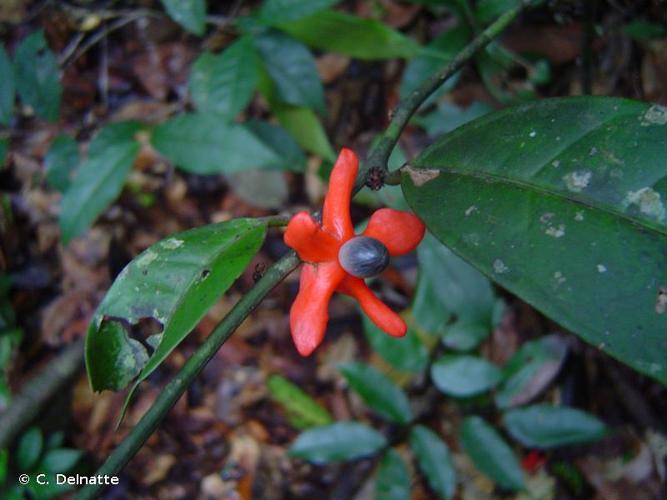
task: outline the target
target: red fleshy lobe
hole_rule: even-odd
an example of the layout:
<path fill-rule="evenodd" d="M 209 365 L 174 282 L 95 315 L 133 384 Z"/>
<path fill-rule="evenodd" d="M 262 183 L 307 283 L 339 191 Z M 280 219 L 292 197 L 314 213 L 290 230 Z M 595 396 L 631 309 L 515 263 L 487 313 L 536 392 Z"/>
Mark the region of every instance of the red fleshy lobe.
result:
<path fill-rule="evenodd" d="M 375 324 L 389 335 L 399 337 L 405 335 L 407 328 L 401 317 L 376 297 L 363 280 L 347 273 L 338 263 L 338 252 L 342 244 L 355 236 L 349 212 L 351 195 L 358 171 L 358 158 L 353 151 L 343 148 L 331 173 L 328 192 L 325 198 L 321 225 L 306 212 L 299 212 L 289 222 L 284 238 L 285 243 L 296 251 L 304 263 L 301 275 L 299 292 L 290 310 L 290 325 L 293 339 L 299 353 L 303 356 L 309 356 L 323 340 L 328 319 L 328 304 L 335 291 L 351 296 L 357 300 L 364 311 Z M 391 256 L 402 255 L 415 249 L 423 237 L 425 228 L 420 219 L 413 214 L 384 207 L 373 214 L 363 234 L 381 241 L 387 248 Z"/>

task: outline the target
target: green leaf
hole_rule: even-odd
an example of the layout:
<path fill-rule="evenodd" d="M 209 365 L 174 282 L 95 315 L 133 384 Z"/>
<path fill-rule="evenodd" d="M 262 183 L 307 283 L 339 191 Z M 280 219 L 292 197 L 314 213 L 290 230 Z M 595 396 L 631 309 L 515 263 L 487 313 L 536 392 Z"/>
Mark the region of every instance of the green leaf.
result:
<path fill-rule="evenodd" d="M 412 418 L 412 413 L 408 399 L 402 389 L 395 384 L 387 377 L 372 366 L 362 363 L 345 363 L 338 366 L 351 388 L 360 395 L 363 400 L 370 408 L 389 421 L 401 424 L 407 424 Z"/>
<path fill-rule="evenodd" d="M 310 152 L 320 156 L 325 159 L 333 162 L 336 158 L 336 154 L 318 117 L 309 108 L 292 106 L 281 103 L 275 102 L 271 104 L 271 109 L 282 126 L 290 133 L 301 147 Z"/>
<path fill-rule="evenodd" d="M 436 433 L 421 425 L 416 425 L 410 432 L 410 446 L 417 459 L 420 469 L 423 473 L 432 489 L 441 497 L 447 499 L 453 498 L 456 488 L 456 475 L 450 452 L 447 446 Z"/>
<path fill-rule="evenodd" d="M 297 386 L 285 378 L 279 375 L 271 375 L 268 380 L 267 385 L 271 398 L 279 404 L 285 409 L 288 421 L 296 428 L 301 430 L 317 426 L 322 426 L 330 424 L 333 420 L 330 414 L 319 404 Z"/>
<path fill-rule="evenodd" d="M 460 439 L 463 448 L 479 470 L 503 488 L 511 490 L 518 490 L 524 488 L 524 476 L 518 460 L 509 446 L 495 430 L 480 417 L 474 416 L 465 419 L 460 429 Z"/>
<path fill-rule="evenodd" d="M 387 445 L 385 437 L 373 429 L 363 424 L 355 422 L 338 422 L 327 426 L 310 429 L 300 434 L 288 451 L 291 456 L 303 459 L 316 464 L 352 460 L 372 455 Z"/>
<path fill-rule="evenodd" d="M 245 122 L 245 126 L 268 148 L 273 151 L 277 159 L 276 164 L 270 166 L 283 170 L 287 170 L 297 172 L 305 172 L 306 158 L 303 151 L 299 145 L 290 134 L 283 127 L 267 122 L 256 120 L 250 120 Z"/>
<path fill-rule="evenodd" d="M 7 449 L 0 449 L 0 487 L 4 485 L 6 480 L 8 471 L 9 453 Z"/>
<path fill-rule="evenodd" d="M 88 157 L 80 166 L 76 175 L 62 198 L 60 216 L 61 239 L 65 245 L 73 238 L 86 230 L 94 221 L 117 197 L 120 193 L 139 151 L 139 144 L 134 137 L 141 126 L 135 122 L 119 122 L 105 126 L 99 131 L 90 143 Z"/>
<path fill-rule="evenodd" d="M 545 404 L 540 404 L 522 408 L 509 410 L 503 416 L 503 423 L 509 434 L 520 443 L 527 447 L 534 448 L 551 448 L 600 440 L 608 432 L 605 424 L 591 414 L 577 409 L 564 407 L 556 407 Z"/>
<path fill-rule="evenodd" d="M 495 396 L 496 405 L 502 409 L 525 404 L 539 394 L 553 379 L 559 372 L 567 353 L 567 344 L 559 335 L 550 335 L 534 341 L 526 342 L 512 357 L 503 369 L 503 382 L 497 390 Z"/>
<path fill-rule="evenodd" d="M 4 45 L 0 45 L 0 125 L 8 126 L 10 124 L 13 114 L 15 95 L 14 71 L 13 66 L 5 50 Z"/>
<path fill-rule="evenodd" d="M 319 112 L 324 113 L 326 108 L 323 89 L 314 58 L 310 52 L 305 46 L 293 39 L 277 31 L 270 31 L 255 37 L 255 46 L 262 57 L 266 70 L 275 84 L 277 94 L 281 101 L 296 106 L 305 106 Z"/>
<path fill-rule="evenodd" d="M 422 49 L 416 42 L 376 20 L 366 19 L 336 11 L 326 10 L 307 17 L 277 25 L 278 28 L 313 48 L 344 54 L 355 58 L 371 60 L 376 59 L 409 58 L 416 56 Z"/>
<path fill-rule="evenodd" d="M 43 450 L 43 436 L 41 430 L 36 427 L 31 427 L 20 438 L 17 449 L 16 454 L 17 465 L 20 471 L 30 471 L 36 465 Z"/>
<path fill-rule="evenodd" d="M 478 271 L 454 254 L 431 234 L 427 233 L 418 250 L 418 259 L 421 272 L 429 276 L 434 292 L 445 309 L 456 315 L 459 319 L 477 323 L 491 325 L 495 299 L 489 280 Z"/>
<path fill-rule="evenodd" d="M 493 113 L 461 127 L 427 149 L 403 174 L 402 185 L 408 203 L 438 238 L 494 280 L 588 342 L 663 383 L 667 382 L 667 365 L 664 358 L 664 332 L 667 309 L 667 208 L 667 157 L 664 153 L 667 107 L 616 98 L 584 97 L 545 100 Z"/>
<path fill-rule="evenodd" d="M 78 143 L 70 135 L 62 134 L 55 138 L 51 144 L 44 160 L 46 177 L 47 182 L 57 190 L 64 193 L 70 185 L 73 176 L 79 164 L 80 159 L 79 154 Z"/>
<path fill-rule="evenodd" d="M 451 349 L 459 351 L 469 351 L 475 348 L 490 335 L 491 329 L 487 323 L 481 323 L 471 322 L 463 320 L 455 323 L 447 327 L 445 332 L 441 337 L 443 345 Z"/>
<path fill-rule="evenodd" d="M 0 168 L 4 167 L 4 165 L 9 148 L 9 140 L 6 138 L 0 138 Z"/>
<path fill-rule="evenodd" d="M 398 452 L 391 447 L 383 456 L 379 464 L 375 486 L 375 500 L 404 500 L 410 498 L 410 476 L 405 463 Z"/>
<path fill-rule="evenodd" d="M 623 27 L 623 32 L 638 42 L 644 42 L 667 36 L 667 28 L 662 24 L 661 24 L 638 19 L 629 23 Z"/>
<path fill-rule="evenodd" d="M 257 81 L 257 75 L 255 59 L 256 54 L 251 37 L 243 36 L 229 46 L 220 54 L 213 54 L 207 51 L 203 52 L 194 63 L 190 74 L 189 87 L 194 103 L 199 111 L 218 113 L 230 121 L 234 119 L 249 103 L 256 89 Z"/>
<path fill-rule="evenodd" d="M 446 65 L 466 46 L 471 34 L 468 26 L 462 25 L 446 31 L 431 42 L 426 48 L 428 52 L 413 59 L 409 62 L 404 72 L 399 89 L 401 98 L 405 98 L 417 89 L 424 81 Z M 426 106 L 453 88 L 458 81 L 459 72 L 435 91 L 425 102 Z"/>
<path fill-rule="evenodd" d="M 59 69 L 56 57 L 49 48 L 42 30 L 33 33 L 21 41 L 14 54 L 14 71 L 16 86 L 23 103 L 33 108 L 37 115 L 49 121 L 57 121 L 59 114 L 62 92 L 62 86 L 59 79 Z"/>
<path fill-rule="evenodd" d="M 279 160 L 275 153 L 267 147 L 252 133 L 242 125 L 226 123 L 220 116 L 210 113 L 193 113 L 175 116 L 154 129 L 151 139 L 153 146 L 163 155 L 185 171 L 202 175 L 238 171 L 247 169 L 268 167 L 276 164 Z"/>
<path fill-rule="evenodd" d="M 412 310 L 412 316 L 419 327 L 427 333 L 431 335 L 441 335 L 446 331 L 446 327 L 451 318 L 451 314 L 440 300 L 440 296 L 436 292 L 428 273 L 422 272 L 421 271 L 413 299 Z"/>
<path fill-rule="evenodd" d="M 203 35 L 205 31 L 206 15 L 206 0 L 161 0 L 164 7 L 170 17 L 188 31 L 199 36 Z"/>
<path fill-rule="evenodd" d="M 475 17 L 480 23 L 487 24 L 504 13 L 515 7 L 522 0 L 479 0 L 476 4 Z"/>
<path fill-rule="evenodd" d="M 374 351 L 388 363 L 393 367 L 399 370 L 412 373 L 419 373 L 424 370 L 428 362 L 428 351 L 414 331 L 410 328 L 404 337 L 398 338 L 390 336 L 385 333 L 381 330 L 369 319 L 363 314 L 363 329 L 367 340 Z"/>
<path fill-rule="evenodd" d="M 82 456 L 82 451 L 75 449 L 61 448 L 48 451 L 40 463 L 38 470 L 49 473 L 64 473 L 70 471 L 76 464 Z"/>
<path fill-rule="evenodd" d="M 252 219 L 236 219 L 227 222 L 200 227 L 178 234 L 154 244 L 131 261 L 117 278 L 97 310 L 89 327 L 86 341 L 86 362 L 90 381 L 94 390 L 121 389 L 138 375 L 137 383 L 146 378 L 192 330 L 210 308 L 241 274 L 263 242 L 266 230 L 265 222 Z M 134 325 L 147 317 L 157 321 L 163 326 L 161 334 L 146 340 L 155 349 L 149 360 L 145 349 L 138 341 L 129 337 L 125 325 Z"/>
<path fill-rule="evenodd" d="M 437 360 L 431 367 L 431 376 L 436 387 L 444 393 L 456 397 L 470 397 L 486 391 L 495 386 L 501 380 L 501 372 L 499 368 L 482 358 L 466 355 L 446 355 Z"/>
<path fill-rule="evenodd" d="M 285 22 L 292 21 L 305 17 L 334 5 L 340 2 L 340 0 L 310 0 L 306 1 L 300 0 L 265 0 L 258 13 L 258 18 L 260 22 L 272 26 Z"/>

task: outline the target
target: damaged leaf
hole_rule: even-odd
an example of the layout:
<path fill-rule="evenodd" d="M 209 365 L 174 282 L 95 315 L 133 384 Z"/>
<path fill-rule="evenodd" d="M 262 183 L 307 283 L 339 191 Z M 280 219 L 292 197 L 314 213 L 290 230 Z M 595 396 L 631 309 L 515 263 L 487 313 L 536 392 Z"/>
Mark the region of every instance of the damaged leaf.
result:
<path fill-rule="evenodd" d="M 237 219 L 227 222 L 205 226 L 174 235 L 151 246 L 130 262 L 118 277 L 97 310 L 89 327 L 86 342 L 86 364 L 92 388 L 97 391 L 107 389 L 120 390 L 138 376 L 137 383 L 146 378 L 192 330 L 210 308 L 241 274 L 264 240 L 266 229 L 265 222 L 252 219 Z M 163 325 L 161 333 L 148 339 L 136 339 L 131 337 L 130 327 L 149 317 Z"/>

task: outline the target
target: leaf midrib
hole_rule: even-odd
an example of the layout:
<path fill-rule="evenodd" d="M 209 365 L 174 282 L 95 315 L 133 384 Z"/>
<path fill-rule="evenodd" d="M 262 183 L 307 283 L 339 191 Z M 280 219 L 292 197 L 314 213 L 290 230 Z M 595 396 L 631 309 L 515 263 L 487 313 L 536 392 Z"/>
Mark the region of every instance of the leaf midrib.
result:
<path fill-rule="evenodd" d="M 622 219 L 634 225 L 655 233 L 662 237 L 667 236 L 667 228 L 651 224 L 647 221 L 634 218 L 623 212 L 621 212 L 608 206 L 602 206 L 591 203 L 591 201 L 583 198 L 566 196 L 563 192 L 547 188 L 527 181 L 485 172 L 475 171 L 464 171 L 443 167 L 433 167 L 433 169 L 449 174 L 471 178 L 486 182 L 494 182 L 513 186 L 526 191 L 532 191 L 551 196 L 570 203 L 582 206 L 591 210 L 602 212 Z M 413 166 L 411 168 L 420 169 L 427 169 L 432 168 L 427 165 L 421 165 L 417 167 Z M 416 190 L 422 187 L 415 186 Z M 410 169 L 410 163 L 406 166 Z M 404 171 L 402 175 L 407 175 Z"/>

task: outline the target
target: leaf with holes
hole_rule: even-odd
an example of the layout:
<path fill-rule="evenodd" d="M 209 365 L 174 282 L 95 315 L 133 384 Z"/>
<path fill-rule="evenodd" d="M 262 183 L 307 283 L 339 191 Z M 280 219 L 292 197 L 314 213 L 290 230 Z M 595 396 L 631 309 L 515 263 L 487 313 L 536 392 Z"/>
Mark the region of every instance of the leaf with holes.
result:
<path fill-rule="evenodd" d="M 266 231 L 266 223 L 255 219 L 236 219 L 227 222 L 200 227 L 178 234 L 152 245 L 129 263 L 117 278 L 93 317 L 86 337 L 86 363 L 89 377 L 93 390 L 122 389 L 138 375 L 137 383 L 146 378 L 192 330 L 210 308 L 241 274 L 263 242 Z M 128 329 L 146 319 L 151 319 L 162 324 L 162 332 L 143 340 L 154 349 L 150 357 L 142 343 L 129 335 Z"/>
<path fill-rule="evenodd" d="M 585 340 L 640 371 L 666 383 L 667 374 L 665 326 L 667 322 L 667 157 L 664 153 L 667 130 L 667 107 L 616 98 L 578 97 L 549 99 L 492 113 L 467 124 L 438 140 L 403 171 L 402 185 L 407 201 L 433 234 L 491 278 Z"/>

